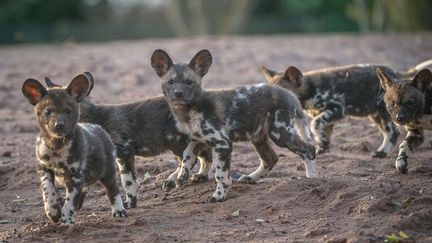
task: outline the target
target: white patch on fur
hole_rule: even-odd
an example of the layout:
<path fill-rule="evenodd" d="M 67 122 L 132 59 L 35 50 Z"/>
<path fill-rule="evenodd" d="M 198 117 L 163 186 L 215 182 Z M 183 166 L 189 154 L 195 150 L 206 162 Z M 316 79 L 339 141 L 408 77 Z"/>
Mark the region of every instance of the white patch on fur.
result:
<path fill-rule="evenodd" d="M 289 124 L 283 121 L 281 122 L 277 121 L 279 120 L 279 115 L 280 111 L 278 109 L 275 113 L 275 117 L 274 126 L 275 127 L 279 130 L 282 128 L 283 128 L 290 134 L 296 134 L 297 132 L 294 124 L 296 119 L 291 119 Z M 280 138 L 281 134 L 277 132 L 274 131 L 274 128 L 271 132 L 272 136 L 278 140 Z"/>
<path fill-rule="evenodd" d="M 240 92 L 240 91 L 238 88 L 236 91 L 236 94 L 234 98 L 234 102 L 236 99 L 247 99 L 247 94 L 245 93 Z"/>
<path fill-rule="evenodd" d="M 171 134 L 168 134 L 167 137 L 168 140 L 171 140 L 175 137 Z"/>
<path fill-rule="evenodd" d="M 408 156 L 406 157 L 410 157 L 412 152 L 411 153 L 411 149 L 410 149 L 408 144 L 406 140 L 405 140 L 400 144 L 399 149 L 399 153 L 400 155 L 402 151 Z M 408 132 L 407 137 L 410 135 L 410 132 Z"/>
<path fill-rule="evenodd" d="M 140 152 L 145 154 L 150 152 L 150 149 L 149 149 L 145 147 L 139 149 Z"/>
<path fill-rule="evenodd" d="M 125 190 L 127 194 L 131 194 L 131 195 L 136 197 L 137 196 L 138 186 L 137 182 L 133 179 L 132 172 L 128 172 L 130 173 L 120 173 L 122 185 Z M 126 202 L 128 202 L 132 199 L 127 196 L 126 197 Z M 130 183 L 131 181 L 131 185 L 129 185 L 129 186 L 125 183 L 129 181 Z"/>
<path fill-rule="evenodd" d="M 52 184 L 53 179 L 49 173 L 45 172 L 40 179 L 42 186 L 44 190 L 42 194 L 43 194 L 44 208 L 47 215 L 47 217 L 49 212 L 52 216 L 57 216 L 57 208 L 52 207 L 57 204 L 57 196 L 56 189 L 53 183 Z"/>
<path fill-rule="evenodd" d="M 85 123 L 78 123 L 77 125 L 84 129 L 90 136 L 94 136 L 95 131 L 100 128 L 100 126 L 95 124 Z"/>
<path fill-rule="evenodd" d="M 198 173 L 199 174 L 203 175 L 208 176 L 210 170 L 210 166 L 207 165 L 207 161 L 202 157 L 198 157 L 200 163 L 200 167 Z"/>
<path fill-rule="evenodd" d="M 307 159 L 307 157 L 304 161 L 304 163 L 306 171 L 306 177 L 309 178 L 315 178 L 319 175 L 318 174 L 316 169 L 315 160 Z"/>
<path fill-rule="evenodd" d="M 366 68 L 371 66 L 371 64 L 357 64 L 356 66 L 360 68 Z"/>
<path fill-rule="evenodd" d="M 64 205 L 62 209 L 62 213 L 61 220 L 62 223 L 68 225 L 75 223 L 76 209 L 73 205 L 73 200 L 77 201 L 78 199 L 77 197 L 79 193 L 76 189 L 77 188 L 73 188 L 71 192 L 67 192 L 66 194 L 66 198 L 69 198 L 69 200 L 66 200 Z M 71 210 L 73 212 L 71 216 L 70 214 Z"/>
<path fill-rule="evenodd" d="M 217 184 L 216 189 L 212 196 L 212 197 L 217 199 L 218 200 L 223 200 L 226 196 L 230 186 L 231 186 L 232 182 L 232 181 L 229 177 L 229 170 L 223 171 L 223 167 L 222 163 L 219 158 L 219 153 L 215 152 L 215 148 L 212 148 L 213 152 L 215 155 L 216 169 L 215 173 L 216 183 Z M 224 188 L 224 184 L 229 187 L 228 188 Z"/>
<path fill-rule="evenodd" d="M 183 157 L 181 162 L 180 163 L 180 170 L 177 177 L 179 180 L 181 176 L 186 174 L 186 170 L 189 171 L 190 171 L 189 166 L 191 161 L 195 161 L 196 159 L 196 155 L 194 154 L 194 150 L 197 144 L 196 142 L 189 142 L 183 153 Z M 189 157 L 189 159 L 185 159 L 188 157 Z"/>
<path fill-rule="evenodd" d="M 394 143 L 393 145 L 390 141 L 392 135 L 390 135 L 396 131 L 393 131 L 393 127 L 389 124 L 385 127 L 391 131 L 382 131 L 383 136 L 383 140 L 381 146 L 376 150 L 378 151 L 382 151 L 386 153 L 387 154 L 389 154 L 394 147 Z"/>
<path fill-rule="evenodd" d="M 120 212 L 125 210 L 125 208 L 124 208 L 122 200 L 120 195 L 116 195 L 115 198 L 114 204 L 112 205 L 111 206 L 112 213 L 113 215 L 117 212 Z"/>
<path fill-rule="evenodd" d="M 179 173 L 180 169 L 180 164 L 173 173 L 169 175 L 169 177 L 165 180 L 168 181 L 175 181 Z"/>
<path fill-rule="evenodd" d="M 295 125 L 299 135 L 304 141 L 312 145 L 314 145 L 314 143 L 313 139 L 311 135 L 311 131 L 309 129 L 308 123 L 306 119 L 297 118 L 296 120 L 296 124 Z"/>
<path fill-rule="evenodd" d="M 250 178 L 256 182 L 261 178 L 265 176 L 266 176 L 269 171 L 268 170 L 264 168 L 264 163 L 260 158 L 260 164 L 258 168 L 253 172 L 248 175 Z"/>

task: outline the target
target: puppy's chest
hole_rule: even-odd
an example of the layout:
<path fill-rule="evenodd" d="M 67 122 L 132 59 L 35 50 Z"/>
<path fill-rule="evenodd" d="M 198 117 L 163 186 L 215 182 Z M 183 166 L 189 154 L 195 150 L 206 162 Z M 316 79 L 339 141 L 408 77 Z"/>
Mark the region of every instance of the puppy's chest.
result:
<path fill-rule="evenodd" d="M 207 137 L 212 136 L 217 133 L 219 133 L 222 131 L 218 131 L 223 128 L 219 125 L 217 129 L 214 124 L 210 123 L 208 119 L 206 119 L 202 113 L 194 111 L 189 112 L 189 117 L 188 121 L 181 121 L 177 120 L 176 125 L 180 131 L 181 132 L 188 135 L 192 138 L 199 141 L 203 138 Z"/>
<path fill-rule="evenodd" d="M 50 169 L 58 176 L 63 175 L 72 171 L 77 173 L 80 169 L 81 165 L 79 161 L 73 161 L 70 150 L 71 150 L 72 143 L 70 141 L 61 148 L 56 150 L 51 149 L 44 141 L 38 138 L 36 149 L 37 158 L 41 166 L 45 168 Z"/>

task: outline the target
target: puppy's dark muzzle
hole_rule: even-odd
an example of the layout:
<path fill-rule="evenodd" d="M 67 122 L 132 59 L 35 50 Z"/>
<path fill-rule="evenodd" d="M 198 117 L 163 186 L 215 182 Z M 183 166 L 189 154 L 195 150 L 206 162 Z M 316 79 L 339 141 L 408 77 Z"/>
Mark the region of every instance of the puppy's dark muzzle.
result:
<path fill-rule="evenodd" d="M 406 122 L 408 117 L 404 114 L 400 113 L 399 112 L 396 116 L 396 121 L 400 123 L 402 123 Z"/>
<path fill-rule="evenodd" d="M 184 94 L 183 90 L 178 89 L 174 91 L 175 96 L 178 98 L 180 98 L 184 96 Z"/>
<path fill-rule="evenodd" d="M 63 135 L 65 132 L 65 124 L 62 122 L 56 122 L 53 127 L 52 132 L 53 132 L 58 135 Z"/>

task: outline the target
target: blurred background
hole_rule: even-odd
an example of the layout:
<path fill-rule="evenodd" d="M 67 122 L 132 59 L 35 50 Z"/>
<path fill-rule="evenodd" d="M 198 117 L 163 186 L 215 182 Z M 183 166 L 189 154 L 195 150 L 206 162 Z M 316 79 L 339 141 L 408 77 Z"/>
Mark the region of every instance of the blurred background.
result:
<path fill-rule="evenodd" d="M 414 32 L 432 30 L 432 1 L 428 0 L 289 0 L 130 0 L 0 0 L 0 43 L 63 42 L 101 41 L 166 37 L 177 37 L 201 35 L 211 36 L 226 35 L 254 35 L 259 34 L 345 32 L 353 33 L 368 32 Z"/>

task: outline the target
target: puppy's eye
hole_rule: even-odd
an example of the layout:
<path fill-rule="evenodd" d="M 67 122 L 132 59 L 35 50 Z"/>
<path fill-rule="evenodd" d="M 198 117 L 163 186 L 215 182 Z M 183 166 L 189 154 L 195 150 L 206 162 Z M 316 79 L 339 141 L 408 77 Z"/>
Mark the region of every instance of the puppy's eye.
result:
<path fill-rule="evenodd" d="M 187 85 L 190 85 L 194 82 L 192 80 L 188 79 L 186 79 L 185 82 Z"/>
<path fill-rule="evenodd" d="M 393 101 L 390 101 L 389 106 L 391 107 L 395 107 L 396 105 L 397 104 Z"/>
<path fill-rule="evenodd" d="M 65 108 L 65 113 L 67 114 L 69 114 L 73 111 L 69 108 Z"/>
<path fill-rule="evenodd" d="M 170 79 L 166 82 L 170 85 L 172 85 L 174 82 L 174 80 L 172 79 Z"/>
<path fill-rule="evenodd" d="M 47 116 L 51 115 L 52 111 L 52 109 L 48 108 L 43 111 L 43 112 L 45 116 Z"/>

